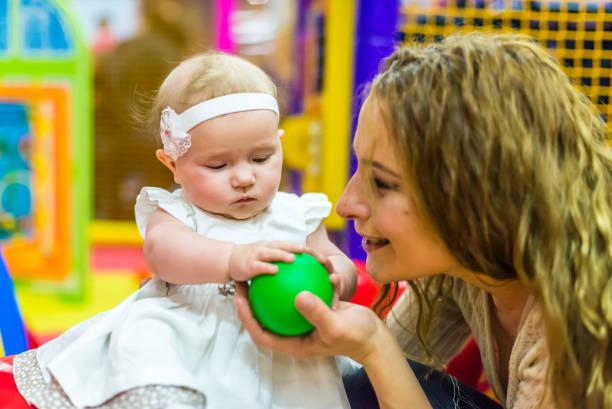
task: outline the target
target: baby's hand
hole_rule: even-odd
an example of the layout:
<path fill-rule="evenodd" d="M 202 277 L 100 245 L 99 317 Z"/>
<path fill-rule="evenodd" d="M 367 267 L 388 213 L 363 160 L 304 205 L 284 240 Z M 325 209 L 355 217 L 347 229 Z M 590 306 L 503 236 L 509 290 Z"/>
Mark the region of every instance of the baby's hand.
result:
<path fill-rule="evenodd" d="M 340 294 L 342 294 L 343 287 L 343 283 L 341 277 L 335 270 L 333 264 L 328 256 L 323 255 L 317 252 L 313 249 L 309 247 L 304 248 L 304 252 L 309 254 L 322 264 L 328 272 L 329 276 L 333 289 L 334 293 L 332 301 L 332 309 L 335 309 L 339 300 Z"/>
<path fill-rule="evenodd" d="M 230 278 L 235 281 L 246 281 L 260 274 L 273 274 L 278 271 L 278 267 L 270 263 L 272 261 L 279 261 L 289 263 L 294 260 L 294 253 L 301 253 L 305 251 L 306 247 L 297 243 L 281 242 L 276 241 L 274 242 L 263 242 L 240 245 L 234 245 L 229 260 L 229 268 Z"/>

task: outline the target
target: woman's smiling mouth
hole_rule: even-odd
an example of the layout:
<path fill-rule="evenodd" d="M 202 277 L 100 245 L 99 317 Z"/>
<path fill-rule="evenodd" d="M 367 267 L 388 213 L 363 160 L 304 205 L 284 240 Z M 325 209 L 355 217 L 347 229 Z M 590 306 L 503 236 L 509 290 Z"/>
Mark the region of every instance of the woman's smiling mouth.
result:
<path fill-rule="evenodd" d="M 389 244 L 389 240 L 382 238 L 377 238 L 365 236 L 363 236 L 362 241 L 362 246 L 365 251 L 368 252 L 374 251 L 383 247 Z"/>

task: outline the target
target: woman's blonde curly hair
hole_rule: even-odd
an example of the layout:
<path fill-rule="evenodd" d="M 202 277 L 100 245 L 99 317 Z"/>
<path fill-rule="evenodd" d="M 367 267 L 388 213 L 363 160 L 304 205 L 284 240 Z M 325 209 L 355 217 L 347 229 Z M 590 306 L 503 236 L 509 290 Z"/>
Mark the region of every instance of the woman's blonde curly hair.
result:
<path fill-rule="evenodd" d="M 543 311 L 550 354 L 548 377 L 558 408 L 612 409 L 612 156 L 607 142 L 609 131 L 589 100 L 574 87 L 555 59 L 529 38 L 516 35 L 473 34 L 448 36 L 443 42 L 425 47 L 406 47 L 396 50 L 386 61 L 384 70 L 373 80 L 371 93 L 382 105 L 392 135 L 403 158 L 407 177 L 414 181 L 419 205 L 457 260 L 466 267 L 499 280 L 520 279 L 537 299 Z M 424 287 L 413 284 L 422 304 L 433 305 L 448 292 L 448 277 L 438 276 L 428 279 Z M 433 316 L 422 313 L 417 326 L 423 342 Z"/>

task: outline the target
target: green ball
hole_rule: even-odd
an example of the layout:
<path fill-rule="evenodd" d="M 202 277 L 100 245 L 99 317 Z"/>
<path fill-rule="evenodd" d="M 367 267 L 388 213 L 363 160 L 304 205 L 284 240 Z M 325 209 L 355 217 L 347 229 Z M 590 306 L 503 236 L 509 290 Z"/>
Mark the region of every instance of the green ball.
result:
<path fill-rule="evenodd" d="M 256 318 L 262 326 L 278 334 L 289 336 L 304 334 L 310 331 L 314 328 L 295 307 L 294 302 L 296 296 L 302 291 L 308 291 L 318 296 L 330 307 L 333 296 L 333 290 L 327 270 L 311 255 L 304 253 L 295 254 L 295 258 L 292 263 L 272 262 L 278 266 L 278 272 L 274 274 L 263 274 L 253 278 L 249 290 L 249 297 L 252 309 Z"/>

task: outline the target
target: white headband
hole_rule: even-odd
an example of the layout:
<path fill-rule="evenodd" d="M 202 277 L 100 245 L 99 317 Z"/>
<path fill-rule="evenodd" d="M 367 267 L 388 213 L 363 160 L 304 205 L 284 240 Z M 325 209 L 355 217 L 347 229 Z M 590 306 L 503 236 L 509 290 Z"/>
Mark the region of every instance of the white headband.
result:
<path fill-rule="evenodd" d="M 200 123 L 222 115 L 238 112 L 254 110 L 270 110 L 279 115 L 277 101 L 272 95 L 260 93 L 238 93 L 223 96 L 205 101 L 189 108 L 179 115 L 169 106 L 162 111 L 160 123 L 160 133 L 165 152 L 173 161 L 185 154 L 191 145 L 191 136 L 187 132 Z"/>

